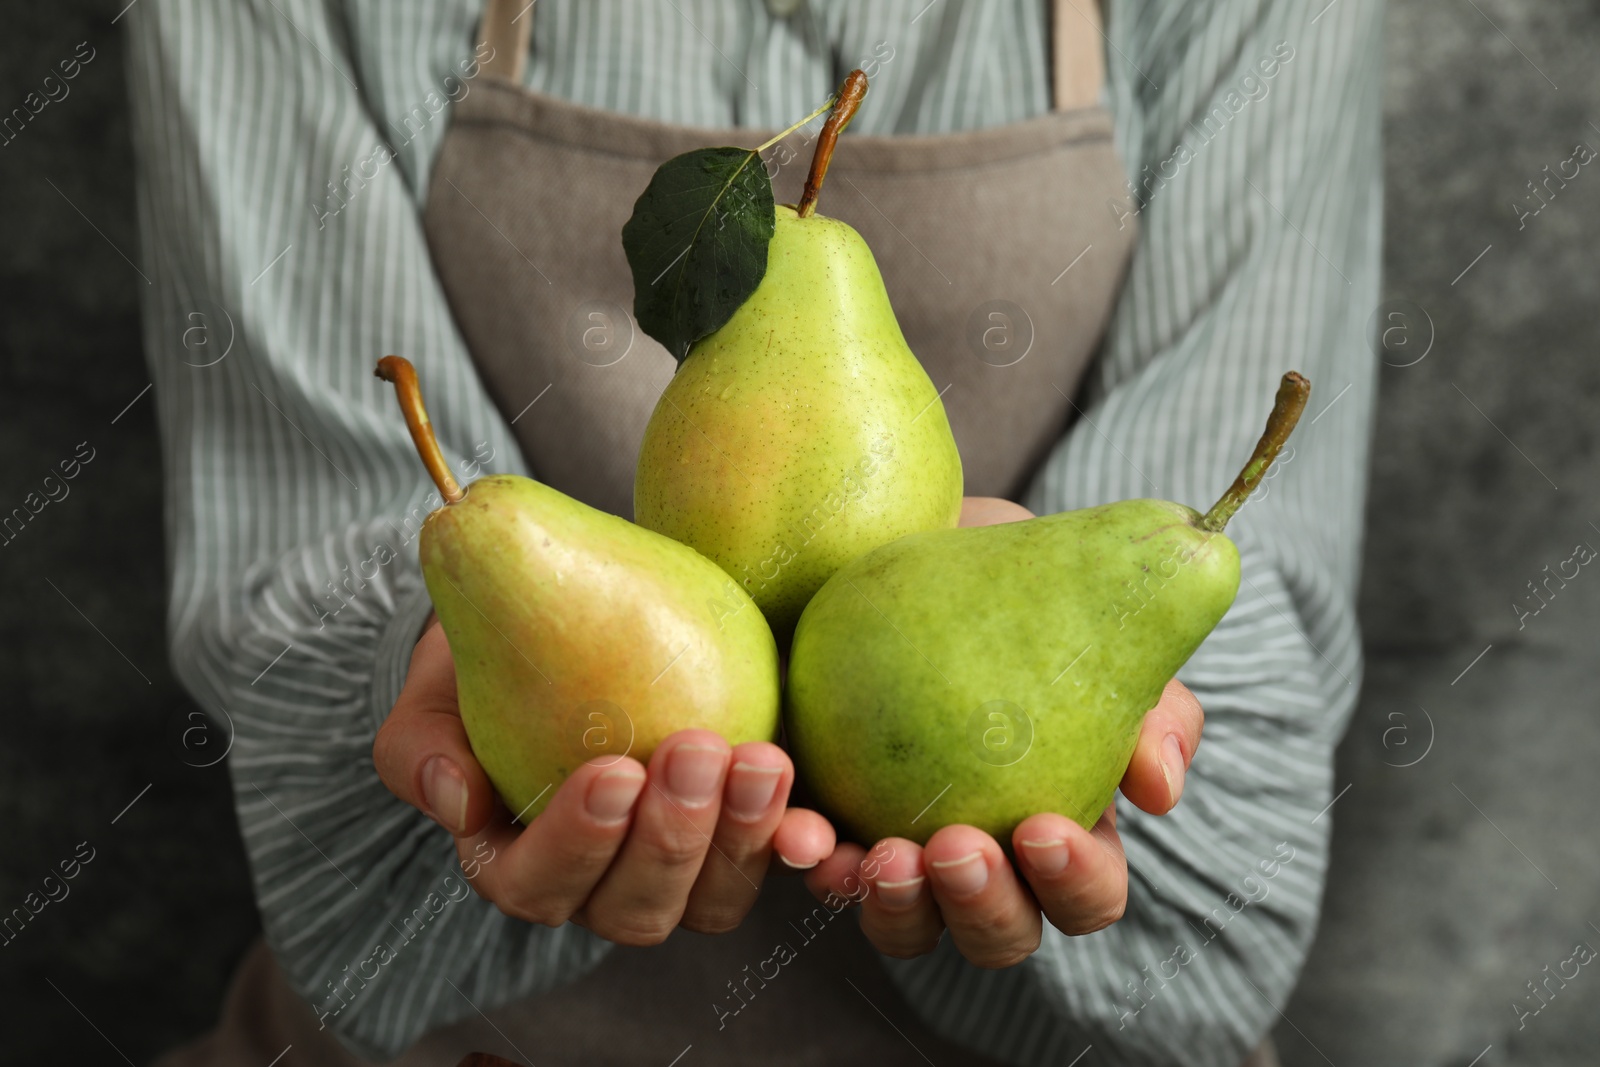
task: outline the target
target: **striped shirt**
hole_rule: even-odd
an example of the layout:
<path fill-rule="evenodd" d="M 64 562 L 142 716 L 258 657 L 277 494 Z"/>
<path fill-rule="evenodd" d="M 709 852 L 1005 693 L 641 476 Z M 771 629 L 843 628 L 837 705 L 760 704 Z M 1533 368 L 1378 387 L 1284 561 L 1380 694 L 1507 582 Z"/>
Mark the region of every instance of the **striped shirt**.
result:
<path fill-rule="evenodd" d="M 432 270 L 418 217 L 452 100 L 469 91 L 479 0 L 145 0 L 127 13 L 143 263 L 145 340 L 162 427 L 171 582 L 169 638 L 177 673 L 202 706 L 232 732 L 235 799 L 267 938 L 290 979 L 348 1044 L 368 1056 L 390 1056 L 435 1025 L 575 979 L 608 950 L 584 929 L 521 925 L 466 890 L 447 834 L 386 791 L 372 768 L 372 737 L 396 697 L 427 604 L 411 532 L 430 488 L 372 361 L 386 351 L 430 354 L 429 404 L 451 460 L 490 455 L 489 469 L 525 473 L 513 435 L 479 383 Z M 1229 526 L 1244 561 L 1239 600 L 1180 675 L 1207 710 L 1205 734 L 1178 809 L 1156 819 L 1118 801 L 1131 875 L 1126 918 L 1098 934 L 1069 939 L 1050 929 L 1028 962 L 998 973 L 968 967 L 949 943 L 919 961 L 888 961 L 893 979 L 939 1032 L 1015 1063 L 1062 1064 L 1093 1045 L 1096 1063 L 1237 1065 L 1289 995 L 1313 934 L 1329 848 L 1332 753 L 1355 703 L 1361 667 L 1355 603 L 1376 361 L 1366 337 L 1380 264 L 1380 2 L 1114 0 L 1107 19 L 1108 98 L 1130 187 L 1107 211 L 1140 225 L 1137 247 L 1079 420 L 1058 444 L 1024 501 L 1041 513 L 1148 495 L 1206 506 L 1249 454 L 1281 372 L 1295 367 L 1317 384 L 1311 410 L 1272 479 Z M 575 102 L 683 124 L 781 127 L 811 109 L 850 67 L 879 56 L 873 100 L 850 133 L 933 134 L 1021 120 L 1049 108 L 1045 0 L 812 0 L 787 20 L 730 0 L 547 0 L 537 5 L 528 85 Z M 328 192 L 361 165 L 361 194 L 333 202 Z"/>

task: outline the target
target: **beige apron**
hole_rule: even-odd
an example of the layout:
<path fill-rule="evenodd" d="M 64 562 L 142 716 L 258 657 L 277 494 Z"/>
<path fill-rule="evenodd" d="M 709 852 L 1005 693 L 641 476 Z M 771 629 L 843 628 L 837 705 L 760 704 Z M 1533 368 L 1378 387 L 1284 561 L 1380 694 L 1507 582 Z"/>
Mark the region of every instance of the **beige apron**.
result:
<path fill-rule="evenodd" d="M 1134 227 L 1121 228 L 1104 204 L 1126 193 L 1126 176 L 1112 145 L 1110 114 L 1094 103 L 1100 83 L 1100 38 L 1064 0 L 1056 17 L 1057 51 L 1072 50 L 1068 62 L 1055 62 L 1057 110 L 1035 119 L 948 136 L 842 137 L 818 210 L 854 225 L 874 251 L 905 337 L 940 391 L 962 456 L 967 495 L 1017 496 L 1068 423 L 1072 396 L 1105 327 L 1131 248 Z M 777 131 L 688 128 L 587 108 L 524 89 L 519 78 L 531 18 L 511 20 L 523 4 L 490 2 L 485 34 L 498 60 L 456 108 L 432 180 L 424 222 L 438 275 L 481 378 L 513 429 L 536 478 L 610 513 L 631 516 L 634 468 L 646 421 L 676 365 L 664 348 L 632 325 L 633 283 L 620 241 L 621 229 L 660 162 L 705 145 L 757 145 Z M 803 134 L 795 134 L 793 163 L 779 167 L 773 184 L 779 203 L 797 201 L 811 154 Z M 1088 68 L 1093 81 L 1075 85 L 1067 75 Z"/>
<path fill-rule="evenodd" d="M 942 393 L 962 456 L 968 495 L 1017 496 L 1068 423 L 1077 386 L 1106 325 L 1134 240 L 1102 206 L 1125 191 L 1125 175 L 1111 142 L 1111 118 L 1096 102 L 1104 73 L 1099 35 L 1076 23 L 1094 6 L 1058 3 L 1054 4 L 1053 112 L 1007 126 L 945 136 L 844 137 L 838 147 L 821 207 L 859 230 L 874 249 L 904 335 Z M 707 145 L 761 143 L 768 131 L 683 128 L 583 107 L 524 89 L 520 83 L 532 21 L 522 0 L 488 0 L 482 35 L 495 50 L 478 86 L 458 103 L 436 166 L 423 220 L 437 271 L 482 381 L 513 427 L 529 467 L 542 481 L 604 510 L 630 516 L 634 465 L 647 417 L 675 367 L 666 350 L 631 324 L 632 283 L 619 238 L 634 202 L 661 161 Z M 715 1008 L 746 964 L 766 958 L 774 943 L 797 939 L 791 923 L 815 907 L 799 878 L 773 874 L 750 918 L 734 933 L 711 938 L 680 931 L 657 949 L 615 949 L 594 971 L 573 984 L 431 1033 L 395 1062 L 410 1067 L 444 1067 L 479 1049 L 540 1065 L 668 1064 L 687 1049 L 684 1065 L 937 1063 L 951 1067 L 995 1062 L 936 1038 L 908 1007 L 851 917 L 830 925 L 783 971 L 783 983 L 720 1024 Z M 296 1065 L 356 1065 L 285 983 L 268 950 L 258 940 L 236 975 L 217 1031 L 163 1061 L 163 1067 L 264 1063 L 291 1043 Z M 796 158 L 774 177 L 779 203 L 797 200 L 810 155 L 802 135 L 792 135 Z"/>

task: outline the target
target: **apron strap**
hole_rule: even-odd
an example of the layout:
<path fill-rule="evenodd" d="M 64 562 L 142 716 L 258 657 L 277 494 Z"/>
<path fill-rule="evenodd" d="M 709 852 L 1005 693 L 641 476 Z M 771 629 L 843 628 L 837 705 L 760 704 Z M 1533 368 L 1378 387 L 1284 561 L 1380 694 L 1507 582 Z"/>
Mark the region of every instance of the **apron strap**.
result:
<path fill-rule="evenodd" d="M 1053 0 L 1051 21 L 1052 93 L 1054 110 L 1065 111 L 1096 105 L 1105 76 L 1102 19 L 1098 0 Z M 484 74 L 520 85 L 531 39 L 534 4 L 516 0 L 486 0 L 480 27 L 480 43 L 491 47 L 491 58 L 481 65 Z"/>
<path fill-rule="evenodd" d="M 1051 23 L 1052 32 L 1051 51 L 1053 106 L 1057 112 L 1097 105 L 1105 75 L 1102 16 L 1098 0 L 1053 0 Z"/>
<path fill-rule="evenodd" d="M 531 38 L 534 3 L 526 0 L 486 0 L 480 27 L 480 47 L 487 44 L 491 50 L 489 59 L 481 65 L 482 74 L 521 85 Z"/>

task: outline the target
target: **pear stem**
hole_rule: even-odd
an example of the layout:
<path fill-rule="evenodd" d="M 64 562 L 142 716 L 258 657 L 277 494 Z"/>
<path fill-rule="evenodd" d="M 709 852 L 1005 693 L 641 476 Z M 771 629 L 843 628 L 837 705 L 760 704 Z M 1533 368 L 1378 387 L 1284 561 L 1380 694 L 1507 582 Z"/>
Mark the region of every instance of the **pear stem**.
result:
<path fill-rule="evenodd" d="M 394 355 L 387 355 L 378 361 L 374 375 L 395 385 L 398 400 L 413 441 L 425 467 L 448 505 L 464 498 L 466 494 L 452 474 L 442 452 L 423 403 L 415 369 L 407 359 Z"/>
<path fill-rule="evenodd" d="M 1198 523 L 1198 529 L 1220 534 L 1228 522 L 1261 483 L 1271 465 L 1294 429 L 1307 404 L 1311 388 L 1310 381 L 1292 370 L 1283 377 L 1265 430 L 1246 465 L 1231 486 Z"/>
<path fill-rule="evenodd" d="M 815 213 L 816 202 L 839 136 L 860 106 L 868 87 L 868 78 L 861 69 L 855 69 L 847 76 L 836 95 L 833 110 L 819 135 L 811 166 L 797 210 L 800 219 L 810 217 Z"/>

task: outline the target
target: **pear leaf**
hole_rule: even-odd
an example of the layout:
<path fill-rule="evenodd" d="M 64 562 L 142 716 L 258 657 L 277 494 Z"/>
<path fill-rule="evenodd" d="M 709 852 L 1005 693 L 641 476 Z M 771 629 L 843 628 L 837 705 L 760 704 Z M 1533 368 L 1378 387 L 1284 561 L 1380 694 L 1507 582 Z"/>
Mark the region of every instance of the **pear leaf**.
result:
<path fill-rule="evenodd" d="M 643 330 L 661 343 L 681 363 L 694 343 L 722 326 L 755 290 L 766 273 L 768 248 L 774 232 L 774 195 L 765 167 L 756 151 L 735 146 L 699 149 L 672 158 L 658 168 L 622 230 L 623 247 L 632 272 L 635 290 L 634 315 Z"/>

